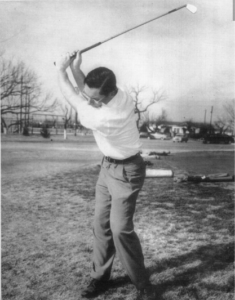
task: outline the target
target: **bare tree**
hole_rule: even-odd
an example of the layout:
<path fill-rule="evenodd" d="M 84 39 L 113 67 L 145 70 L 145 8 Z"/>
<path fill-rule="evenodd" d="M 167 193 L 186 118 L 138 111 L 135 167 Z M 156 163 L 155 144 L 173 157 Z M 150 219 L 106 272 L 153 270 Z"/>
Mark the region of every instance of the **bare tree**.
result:
<path fill-rule="evenodd" d="M 226 120 L 222 117 L 223 118 L 219 117 L 218 118 L 214 123 L 215 127 L 218 129 L 220 134 L 223 134 L 229 127 L 228 122 L 227 124 Z"/>
<path fill-rule="evenodd" d="M 218 117 L 214 124 L 215 124 L 216 128 L 218 128 L 221 134 L 225 132 L 227 130 L 231 130 L 233 133 L 234 131 L 235 111 L 235 99 L 233 99 L 231 100 L 226 102 L 223 106 L 224 111 L 222 115 Z"/>
<path fill-rule="evenodd" d="M 3 127 L 8 128 L 11 126 L 18 124 L 19 126 L 19 130 L 21 133 L 23 124 L 26 126 L 29 124 L 30 114 L 40 111 L 50 111 L 54 110 L 57 104 L 56 98 L 52 100 L 52 95 L 49 93 L 43 93 L 42 85 L 39 81 L 35 73 L 29 70 L 23 62 L 12 63 L 12 61 L 5 59 L 2 55 L 0 63 L 0 69 L 1 75 L 0 79 L 1 95 L 1 122 Z M 4 119 L 8 114 L 17 116 L 18 121 L 7 126 L 7 125 Z"/>
<path fill-rule="evenodd" d="M 140 128 L 140 122 L 142 115 L 145 119 L 145 123 L 146 122 L 146 118 L 148 118 L 146 114 L 147 113 L 150 106 L 166 99 L 166 94 L 163 92 L 159 90 L 154 90 L 152 91 L 152 95 L 147 101 L 143 101 L 143 93 L 147 88 L 143 86 L 136 85 L 129 88 L 128 89 L 129 94 L 131 95 L 134 101 L 135 107 L 135 112 L 137 115 L 137 121 L 136 121 L 138 129 Z M 143 103 L 145 102 L 146 104 Z"/>
<path fill-rule="evenodd" d="M 233 100 L 227 102 L 224 106 L 225 115 L 228 122 L 231 127 L 231 128 L 234 132 L 235 118 L 235 99 L 231 99 Z"/>

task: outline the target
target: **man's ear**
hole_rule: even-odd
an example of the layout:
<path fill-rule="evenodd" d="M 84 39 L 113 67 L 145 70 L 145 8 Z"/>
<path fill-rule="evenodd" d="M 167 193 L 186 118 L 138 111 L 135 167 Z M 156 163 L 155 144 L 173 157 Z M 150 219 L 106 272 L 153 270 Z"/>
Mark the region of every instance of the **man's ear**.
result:
<path fill-rule="evenodd" d="M 114 97 L 117 93 L 118 89 L 115 90 L 110 93 L 110 97 Z"/>

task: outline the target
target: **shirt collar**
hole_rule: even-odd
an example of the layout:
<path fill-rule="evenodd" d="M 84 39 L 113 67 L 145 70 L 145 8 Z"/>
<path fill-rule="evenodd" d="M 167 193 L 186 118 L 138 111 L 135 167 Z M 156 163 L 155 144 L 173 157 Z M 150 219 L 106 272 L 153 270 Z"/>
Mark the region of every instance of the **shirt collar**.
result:
<path fill-rule="evenodd" d="M 118 88 L 116 95 L 106 104 L 102 103 L 102 106 L 111 108 L 112 107 L 118 106 L 120 97 L 121 95 L 121 91 L 118 87 L 117 90 Z"/>

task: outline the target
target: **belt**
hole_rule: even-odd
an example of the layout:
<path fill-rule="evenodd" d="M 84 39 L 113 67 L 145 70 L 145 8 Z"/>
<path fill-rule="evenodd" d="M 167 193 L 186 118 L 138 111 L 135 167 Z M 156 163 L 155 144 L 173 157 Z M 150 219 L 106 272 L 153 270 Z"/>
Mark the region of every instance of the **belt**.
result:
<path fill-rule="evenodd" d="M 132 161 L 137 158 L 140 154 L 138 153 L 136 154 L 135 155 L 122 160 L 114 159 L 110 157 L 106 157 L 106 155 L 104 158 L 105 160 L 111 163 L 118 164 L 127 163 Z"/>

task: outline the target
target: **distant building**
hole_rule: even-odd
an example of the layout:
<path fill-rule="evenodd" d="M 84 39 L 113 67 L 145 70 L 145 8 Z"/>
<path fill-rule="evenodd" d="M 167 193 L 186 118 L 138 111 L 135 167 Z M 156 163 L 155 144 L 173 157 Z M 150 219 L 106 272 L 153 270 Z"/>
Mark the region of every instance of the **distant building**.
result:
<path fill-rule="evenodd" d="M 192 123 L 190 127 L 190 137 L 195 138 L 200 138 L 206 135 L 211 133 L 215 133 L 215 129 L 214 129 L 213 125 L 208 124 L 204 123 Z"/>
<path fill-rule="evenodd" d="M 188 137 L 196 138 L 200 138 L 207 134 L 216 132 L 213 126 L 213 125 L 203 123 L 189 122 L 181 122 L 165 121 L 165 122 L 158 124 L 152 124 L 148 126 L 147 124 L 143 124 L 140 131 L 142 132 L 146 132 L 151 133 L 157 132 L 165 134 L 171 135 L 172 137 L 178 134 L 187 134 L 190 136 Z"/>
<path fill-rule="evenodd" d="M 50 112 L 36 112 L 38 113 L 33 113 L 31 119 L 31 123 L 35 126 L 40 127 L 45 124 L 45 125 L 49 125 L 51 127 L 59 127 L 57 126 L 63 124 L 63 121 L 64 115 L 57 114 L 59 115 L 48 113 Z"/>
<path fill-rule="evenodd" d="M 187 125 L 186 123 L 178 122 L 172 122 L 168 121 L 170 122 L 166 122 L 163 124 L 158 125 L 157 127 L 161 133 L 170 134 L 172 137 L 178 134 L 184 134 L 189 133 L 187 129 Z"/>

